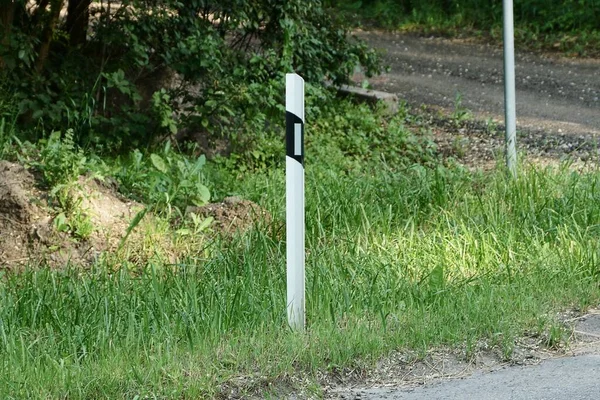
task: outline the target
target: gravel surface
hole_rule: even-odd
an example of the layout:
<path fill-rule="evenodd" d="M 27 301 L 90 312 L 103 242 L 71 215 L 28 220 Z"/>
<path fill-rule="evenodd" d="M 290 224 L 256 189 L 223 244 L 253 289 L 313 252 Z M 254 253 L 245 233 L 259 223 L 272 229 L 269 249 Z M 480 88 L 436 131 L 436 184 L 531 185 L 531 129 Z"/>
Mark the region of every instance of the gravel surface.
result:
<path fill-rule="evenodd" d="M 425 104 L 429 110 L 436 110 L 443 115 L 449 116 L 457 111 L 457 95 L 461 98 L 461 109 L 470 113 L 475 120 L 492 122 L 502 127 L 504 109 L 503 56 L 501 47 L 458 40 L 438 38 L 427 38 L 397 33 L 359 31 L 354 33 L 373 47 L 382 51 L 385 63 L 390 67 L 390 72 L 368 80 L 374 89 L 395 93 L 415 109 Z M 584 163 L 598 158 L 598 140 L 600 136 L 600 59 L 566 59 L 557 56 L 516 52 L 516 72 L 517 127 L 519 131 L 518 144 L 520 150 L 536 158 L 560 159 L 566 156 Z M 502 142 L 501 130 L 483 135 L 477 131 L 442 126 L 436 133 L 442 136 L 463 136 L 480 141 L 487 152 L 501 150 Z M 353 79 L 359 83 L 364 77 L 358 72 Z"/>

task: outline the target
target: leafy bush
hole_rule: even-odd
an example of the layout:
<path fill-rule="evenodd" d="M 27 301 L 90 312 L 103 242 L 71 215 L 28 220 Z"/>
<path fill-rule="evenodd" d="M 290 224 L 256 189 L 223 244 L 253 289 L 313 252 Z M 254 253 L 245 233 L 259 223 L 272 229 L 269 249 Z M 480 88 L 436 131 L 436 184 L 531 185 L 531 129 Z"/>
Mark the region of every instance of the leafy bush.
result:
<path fill-rule="evenodd" d="M 491 25 L 502 23 L 502 2 L 498 1 L 466 0 L 437 0 L 422 2 L 407 0 L 398 1 L 392 0 L 330 0 L 325 3 L 329 6 L 336 7 L 374 19 L 384 26 L 394 26 L 401 22 L 408 21 L 427 24 L 444 24 L 450 22 L 456 22 L 464 26 L 471 25 L 480 28 L 487 29 Z M 514 18 L 517 25 L 526 26 L 533 31 L 548 33 L 599 30 L 600 4 L 597 0 L 574 0 L 558 1 L 536 0 L 522 0 L 514 3 Z"/>
<path fill-rule="evenodd" d="M 361 63 L 369 73 L 377 71 L 377 57 L 360 42 L 347 39 L 347 30 L 340 19 L 325 10 L 320 1 L 276 0 L 177 1 L 126 0 L 118 3 L 93 4 L 88 0 L 68 0 L 67 18 L 63 21 L 58 16 L 64 0 L 43 1 L 37 0 L 28 5 L 23 1 L 12 2 L 0 15 L 5 35 L 0 44 L 0 77 L 12 83 L 18 94 L 21 126 L 32 128 L 42 126 L 46 130 L 73 128 L 76 141 L 117 149 L 146 146 L 176 132 L 240 135 L 247 120 L 263 121 L 282 111 L 276 107 L 282 100 L 281 84 L 284 72 L 297 71 L 309 82 L 321 82 L 325 77 L 337 82 L 344 81 L 357 63 Z"/>
<path fill-rule="evenodd" d="M 392 170 L 404 169 L 415 164 L 434 166 L 439 164 L 436 146 L 427 132 L 413 133 L 404 126 L 408 116 L 402 107 L 396 115 L 386 115 L 384 109 L 363 104 L 356 104 L 351 101 L 335 99 L 333 93 L 308 84 L 305 89 L 310 95 L 306 97 L 306 118 L 309 122 L 305 131 L 306 162 L 307 166 L 324 165 L 337 171 L 370 170 L 374 165 L 383 163 Z M 260 172 L 284 169 L 285 144 L 283 126 L 280 124 L 271 126 L 254 136 L 254 140 L 241 148 L 237 148 L 229 157 L 214 159 L 218 165 L 235 174 L 241 175 L 249 171 Z M 213 177 L 212 181 L 224 183 L 222 179 Z"/>
<path fill-rule="evenodd" d="M 372 110 L 368 105 L 357 105 L 347 101 L 331 105 L 325 105 L 322 116 L 316 119 L 306 134 L 307 162 L 326 165 L 337 169 L 348 170 L 358 168 L 362 170 L 369 170 L 372 166 L 382 163 L 392 170 L 403 169 L 413 164 L 434 165 L 438 164 L 435 145 L 427 134 L 414 134 L 404 126 L 407 117 L 401 110 L 398 114 L 391 116 L 386 116 L 381 109 Z"/>

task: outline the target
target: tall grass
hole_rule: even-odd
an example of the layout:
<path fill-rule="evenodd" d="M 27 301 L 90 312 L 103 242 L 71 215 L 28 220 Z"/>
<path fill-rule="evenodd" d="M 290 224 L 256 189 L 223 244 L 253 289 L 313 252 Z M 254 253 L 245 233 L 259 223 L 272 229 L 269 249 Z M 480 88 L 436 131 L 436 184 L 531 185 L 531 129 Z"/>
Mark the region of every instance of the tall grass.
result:
<path fill-rule="evenodd" d="M 272 226 L 259 225 L 245 234 L 218 239 L 210 246 L 174 264 L 137 265 L 106 259 L 86 271 L 71 265 L 57 271 L 33 266 L 21 273 L 0 272 L 0 398 L 197 398 L 228 397 L 256 391 L 278 395 L 279 386 L 307 385 L 294 376 L 315 380 L 316 371 L 366 367 L 391 350 L 424 350 L 436 346 L 458 346 L 472 352 L 483 341 L 510 356 L 516 338 L 524 333 L 539 335 L 549 347 L 561 343 L 563 329 L 554 314 L 568 307 L 584 308 L 599 302 L 600 172 L 575 173 L 566 168 L 521 167 L 522 175 L 515 181 L 507 180 L 505 170 L 483 175 L 441 165 L 426 137 L 413 137 L 403 126 L 402 114 L 386 121 L 366 108 L 346 104 L 323 110 L 307 135 L 307 335 L 295 335 L 287 328 L 285 306 L 284 176 L 281 163 L 249 173 L 220 166 L 211 183 L 224 193 L 234 192 L 259 203 L 273 214 Z M 146 178 L 140 171 L 120 164 L 119 173 Z"/>
<path fill-rule="evenodd" d="M 150 265 L 134 273 L 115 265 L 98 265 L 89 271 L 32 269 L 20 274 L 5 273 L 0 288 L 0 395 L 4 398 L 131 398 L 135 396 L 196 398 L 222 395 L 243 376 L 245 389 L 268 391 L 271 384 L 296 374 L 368 363 L 392 349 L 410 348 L 420 350 L 439 345 L 472 345 L 482 339 L 510 354 L 515 337 L 527 330 L 543 335 L 557 325 L 552 313 L 569 306 L 586 307 L 598 301 L 600 214 L 599 173 L 581 175 L 564 170 L 530 168 L 514 183 L 507 181 L 503 172 L 481 177 L 458 170 L 411 168 L 401 171 L 341 175 L 321 165 L 307 168 L 307 277 L 308 335 L 298 336 L 288 332 L 285 317 L 285 248 L 280 229 L 284 213 L 283 176 L 280 172 L 249 175 L 238 189 L 261 202 L 275 215 L 274 228 L 259 227 L 241 237 L 214 244 L 208 257 L 191 258 L 175 265 Z"/>

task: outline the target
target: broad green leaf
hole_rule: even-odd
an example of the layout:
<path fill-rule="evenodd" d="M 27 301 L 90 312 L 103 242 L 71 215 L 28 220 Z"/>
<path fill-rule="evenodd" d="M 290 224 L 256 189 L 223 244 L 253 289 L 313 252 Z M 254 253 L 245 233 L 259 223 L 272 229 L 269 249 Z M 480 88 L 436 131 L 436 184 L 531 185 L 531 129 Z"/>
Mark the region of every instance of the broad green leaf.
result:
<path fill-rule="evenodd" d="M 209 202 L 210 198 L 210 192 L 209 190 L 206 186 L 201 184 L 197 184 L 196 191 L 197 189 L 197 194 L 196 198 L 194 202 L 196 206 L 201 206 Z"/>
<path fill-rule="evenodd" d="M 214 218 L 212 217 L 208 217 L 202 221 L 197 227 L 196 225 L 196 233 L 202 232 L 204 230 L 211 225 L 214 220 Z"/>
<path fill-rule="evenodd" d="M 205 164 L 206 163 L 206 159 L 205 155 L 200 155 L 197 160 L 196 163 L 195 167 L 198 169 L 202 168 Z"/>
<path fill-rule="evenodd" d="M 177 165 L 179 172 L 183 175 L 187 173 L 187 168 L 184 162 L 180 160 L 177 160 Z"/>
<path fill-rule="evenodd" d="M 54 224 L 55 229 L 59 232 L 66 232 L 70 229 L 69 228 L 65 214 L 61 211 L 55 218 L 53 222 Z"/>
<path fill-rule="evenodd" d="M 154 167 L 161 172 L 165 174 L 169 173 L 168 172 L 168 168 L 164 160 L 158 155 L 154 153 L 153 152 L 150 156 L 151 161 Z"/>

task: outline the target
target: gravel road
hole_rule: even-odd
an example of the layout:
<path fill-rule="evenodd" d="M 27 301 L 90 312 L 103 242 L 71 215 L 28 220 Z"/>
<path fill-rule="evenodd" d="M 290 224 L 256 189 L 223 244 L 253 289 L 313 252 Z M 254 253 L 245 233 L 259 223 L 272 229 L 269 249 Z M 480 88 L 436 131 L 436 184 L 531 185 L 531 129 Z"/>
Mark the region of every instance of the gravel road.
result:
<path fill-rule="evenodd" d="M 390 72 L 369 80 L 374 89 L 395 93 L 412 106 L 429 105 L 451 112 L 455 109 L 457 93 L 462 97 L 462 106 L 471 111 L 476 118 L 483 120 L 490 119 L 501 122 L 504 118 L 503 55 L 501 46 L 438 38 L 426 38 L 396 33 L 358 31 L 354 33 L 373 47 L 382 51 L 385 63 L 390 66 Z M 523 136 L 532 135 L 539 138 L 545 143 L 549 141 L 558 146 L 563 145 L 563 153 L 582 146 L 595 149 L 600 137 L 600 59 L 569 59 L 551 55 L 525 53 L 517 51 L 515 56 L 516 74 L 517 128 Z M 363 78 L 358 73 L 354 78 L 359 81 Z"/>

